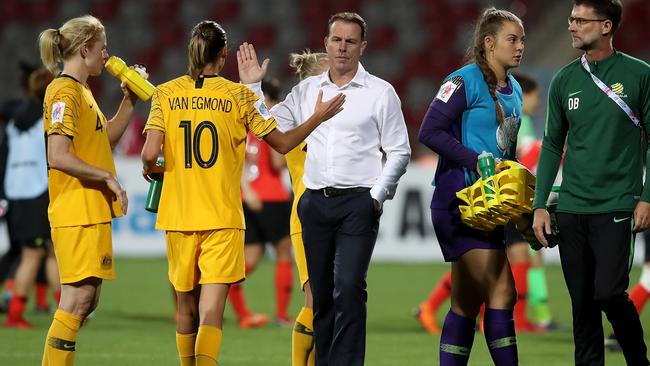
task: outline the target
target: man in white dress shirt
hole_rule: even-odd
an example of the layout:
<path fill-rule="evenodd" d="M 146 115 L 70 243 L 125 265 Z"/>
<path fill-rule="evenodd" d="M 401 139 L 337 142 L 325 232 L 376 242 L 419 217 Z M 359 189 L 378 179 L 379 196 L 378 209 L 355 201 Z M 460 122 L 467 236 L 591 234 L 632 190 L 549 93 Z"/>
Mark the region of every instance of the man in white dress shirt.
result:
<path fill-rule="evenodd" d="M 340 93 L 345 94 L 346 100 L 341 112 L 319 127 L 306 139 L 307 145 L 304 180 L 307 190 L 299 202 L 298 210 L 303 229 L 303 237 L 314 300 L 314 332 L 317 365 L 363 365 L 365 355 L 366 311 L 366 275 L 377 236 L 378 227 L 383 201 L 393 198 L 399 178 L 405 173 L 410 157 L 410 150 L 407 132 L 399 98 L 391 85 L 367 72 L 358 61 L 367 44 L 365 40 L 366 22 L 357 13 L 338 13 L 329 19 L 329 33 L 325 40 L 325 46 L 329 59 L 329 71 L 306 79 L 294 87 L 286 99 L 271 110 L 281 130 L 289 130 L 306 120 L 313 112 L 319 92 L 323 91 L 323 100 L 327 100 Z"/>

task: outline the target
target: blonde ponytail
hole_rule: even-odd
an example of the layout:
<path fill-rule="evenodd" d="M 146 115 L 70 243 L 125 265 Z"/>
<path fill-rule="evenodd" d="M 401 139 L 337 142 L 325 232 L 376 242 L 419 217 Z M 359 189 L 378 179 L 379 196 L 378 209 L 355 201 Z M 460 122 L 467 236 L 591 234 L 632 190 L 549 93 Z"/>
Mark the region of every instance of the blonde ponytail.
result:
<path fill-rule="evenodd" d="M 319 73 L 320 69 L 320 63 L 327 60 L 327 53 L 313 53 L 308 49 L 300 53 L 291 53 L 289 59 L 289 64 L 295 71 L 298 75 L 301 80 Z"/>
<path fill-rule="evenodd" d="M 52 70 L 56 68 L 60 62 L 64 61 L 73 55 L 82 45 L 95 39 L 104 32 L 104 26 L 98 19 L 90 15 L 74 18 L 69 20 L 58 29 L 47 29 L 40 33 L 39 38 L 39 46 L 42 63 L 49 69 Z"/>
<path fill-rule="evenodd" d="M 44 66 L 51 70 L 55 69 L 60 61 L 62 60 L 60 50 L 59 48 L 60 36 L 58 29 L 48 29 L 40 33 L 39 40 L 39 46 L 41 59 Z"/>

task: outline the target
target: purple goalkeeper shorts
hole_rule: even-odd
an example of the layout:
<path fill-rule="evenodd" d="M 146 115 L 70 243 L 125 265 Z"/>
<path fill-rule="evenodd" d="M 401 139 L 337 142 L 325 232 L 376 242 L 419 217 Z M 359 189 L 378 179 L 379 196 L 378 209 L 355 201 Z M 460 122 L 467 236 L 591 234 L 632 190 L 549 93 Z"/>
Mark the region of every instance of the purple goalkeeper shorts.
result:
<path fill-rule="evenodd" d="M 453 206 L 452 210 L 431 208 L 431 213 L 434 230 L 442 251 L 445 261 L 449 262 L 458 260 L 465 252 L 474 249 L 500 249 L 505 250 L 504 230 L 504 226 L 498 226 L 492 232 L 488 233 L 473 229 L 461 222 L 460 215 L 458 208 Z"/>

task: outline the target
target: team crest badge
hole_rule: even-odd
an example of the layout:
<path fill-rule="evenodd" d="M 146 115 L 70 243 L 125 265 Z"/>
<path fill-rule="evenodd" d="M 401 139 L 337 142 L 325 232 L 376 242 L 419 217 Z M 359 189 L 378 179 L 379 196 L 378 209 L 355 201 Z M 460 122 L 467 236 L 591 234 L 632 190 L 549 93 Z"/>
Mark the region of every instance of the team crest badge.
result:
<path fill-rule="evenodd" d="M 112 265 L 112 257 L 108 255 L 104 255 L 101 261 L 101 264 L 102 268 L 110 268 Z"/>
<path fill-rule="evenodd" d="M 626 98 L 627 96 L 624 92 L 624 87 L 622 83 L 618 82 L 610 86 L 611 90 L 617 95 L 622 98 Z"/>

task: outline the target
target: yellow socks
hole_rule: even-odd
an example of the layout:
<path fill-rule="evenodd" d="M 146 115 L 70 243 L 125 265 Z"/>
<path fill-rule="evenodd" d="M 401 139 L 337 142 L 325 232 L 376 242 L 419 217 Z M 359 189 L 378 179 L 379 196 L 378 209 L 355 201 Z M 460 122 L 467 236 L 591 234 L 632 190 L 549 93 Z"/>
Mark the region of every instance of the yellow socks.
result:
<path fill-rule="evenodd" d="M 314 364 L 315 355 L 313 335 L 313 310 L 310 308 L 303 307 L 296 319 L 292 335 L 292 366 L 313 366 Z"/>
<path fill-rule="evenodd" d="M 213 326 L 204 325 L 199 326 L 198 333 L 196 337 L 195 347 L 194 351 L 196 363 L 194 364 L 197 366 L 213 366 L 217 365 L 217 361 L 220 350 L 222 339 L 222 330 Z"/>
<path fill-rule="evenodd" d="M 186 334 L 181 334 L 177 332 L 176 335 L 176 340 L 177 348 L 179 355 L 180 362 L 180 366 L 195 366 L 195 344 L 197 335 L 196 333 Z"/>
<path fill-rule="evenodd" d="M 44 353 L 42 363 L 43 366 L 70 366 L 74 365 L 74 360 L 77 334 L 82 322 L 82 317 L 58 309 L 54 314 L 54 318 L 48 332 L 44 349 Z"/>

